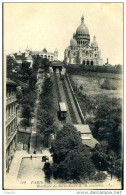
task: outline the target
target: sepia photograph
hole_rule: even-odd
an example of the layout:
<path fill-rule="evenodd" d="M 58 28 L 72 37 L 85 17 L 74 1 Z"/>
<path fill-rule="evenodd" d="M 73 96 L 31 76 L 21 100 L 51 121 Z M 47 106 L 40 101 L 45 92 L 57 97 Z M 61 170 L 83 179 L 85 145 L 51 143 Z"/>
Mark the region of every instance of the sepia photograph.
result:
<path fill-rule="evenodd" d="M 124 161 L 123 104 L 123 88 L 124 42 L 124 15 L 123 11 L 124 3 L 120 2 L 114 3 L 95 2 L 89 3 L 68 3 L 58 2 L 52 3 L 36 2 L 2 2 L 3 26 L 3 118 L 3 190 L 47 190 L 51 189 L 58 190 L 124 190 L 124 177 L 123 173 Z"/>

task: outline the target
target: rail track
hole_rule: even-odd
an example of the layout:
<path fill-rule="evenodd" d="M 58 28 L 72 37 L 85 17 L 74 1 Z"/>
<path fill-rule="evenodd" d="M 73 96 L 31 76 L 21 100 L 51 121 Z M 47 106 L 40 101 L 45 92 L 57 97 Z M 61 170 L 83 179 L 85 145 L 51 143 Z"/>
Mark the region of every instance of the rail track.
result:
<path fill-rule="evenodd" d="M 81 123 L 80 121 L 81 121 L 80 117 L 76 108 L 72 95 L 70 91 L 69 86 L 67 83 L 65 76 L 63 80 L 60 79 L 60 74 L 55 72 L 53 73 L 54 79 L 56 90 L 58 103 L 61 102 L 65 102 L 68 110 L 67 112 L 68 116 L 69 119 L 65 121 L 67 122 L 70 122 L 74 124 Z"/>

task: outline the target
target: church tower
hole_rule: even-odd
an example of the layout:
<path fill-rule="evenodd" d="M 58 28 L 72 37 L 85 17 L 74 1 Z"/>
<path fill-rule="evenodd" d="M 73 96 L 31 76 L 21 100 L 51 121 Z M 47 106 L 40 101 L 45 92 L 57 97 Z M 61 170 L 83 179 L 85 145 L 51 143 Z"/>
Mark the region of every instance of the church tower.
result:
<path fill-rule="evenodd" d="M 58 52 L 57 47 L 54 52 L 54 60 L 57 61 L 58 59 Z"/>

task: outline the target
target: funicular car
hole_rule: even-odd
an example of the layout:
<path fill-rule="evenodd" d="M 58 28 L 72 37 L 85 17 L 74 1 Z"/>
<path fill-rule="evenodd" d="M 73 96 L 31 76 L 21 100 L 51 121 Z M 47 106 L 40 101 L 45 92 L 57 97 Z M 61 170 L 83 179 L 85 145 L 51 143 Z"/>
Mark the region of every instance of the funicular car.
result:
<path fill-rule="evenodd" d="M 65 74 L 62 70 L 60 73 L 60 79 L 63 80 L 64 80 Z"/>
<path fill-rule="evenodd" d="M 65 102 L 60 102 L 59 105 L 59 119 L 65 119 L 67 116 L 67 110 Z"/>

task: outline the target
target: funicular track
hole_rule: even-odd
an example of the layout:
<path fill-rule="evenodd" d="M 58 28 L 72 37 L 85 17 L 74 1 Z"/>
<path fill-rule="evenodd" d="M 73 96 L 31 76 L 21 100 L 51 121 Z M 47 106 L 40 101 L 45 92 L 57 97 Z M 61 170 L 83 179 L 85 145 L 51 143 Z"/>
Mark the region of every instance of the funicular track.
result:
<path fill-rule="evenodd" d="M 72 123 L 76 124 L 77 122 L 75 114 L 73 108 L 69 95 L 66 85 L 65 80 L 62 80 L 62 83 L 64 91 L 66 98 L 67 103 L 70 113 L 72 121 Z"/>
<path fill-rule="evenodd" d="M 60 89 L 59 88 L 57 76 L 55 71 L 54 73 L 54 80 L 56 88 L 57 95 L 58 103 L 62 101 L 61 98 Z"/>
<path fill-rule="evenodd" d="M 74 124 L 81 123 L 81 120 L 78 113 L 74 102 L 73 99 L 72 95 L 70 91 L 69 86 L 65 77 L 63 78 L 65 79 L 60 80 L 60 76 L 59 73 L 54 72 L 53 75 L 54 75 L 54 79 L 56 90 L 58 103 L 61 102 L 65 102 L 68 110 L 67 115 L 66 122 L 72 122 Z"/>

